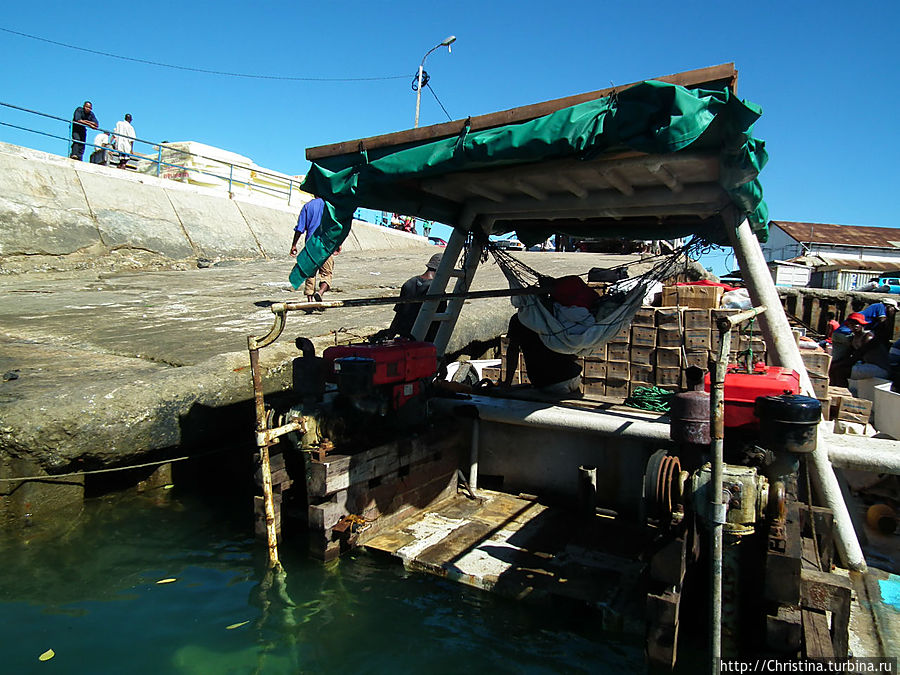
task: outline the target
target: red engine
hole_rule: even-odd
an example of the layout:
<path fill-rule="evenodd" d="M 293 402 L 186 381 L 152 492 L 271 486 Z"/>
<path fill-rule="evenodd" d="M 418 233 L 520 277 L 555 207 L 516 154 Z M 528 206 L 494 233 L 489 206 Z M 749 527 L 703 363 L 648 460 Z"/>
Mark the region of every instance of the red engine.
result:
<path fill-rule="evenodd" d="M 398 409 L 414 396 L 420 393 L 423 379 L 433 377 L 437 371 L 436 347 L 431 343 L 396 340 L 377 344 L 360 344 L 329 347 L 323 353 L 327 380 L 337 384 L 340 392 L 353 398 L 370 397 L 373 393 L 389 391 L 390 408 Z"/>
<path fill-rule="evenodd" d="M 724 421 L 726 427 L 745 427 L 758 428 L 759 421 L 754 412 L 756 398 L 762 396 L 775 396 L 787 393 L 796 394 L 800 393 L 800 377 L 798 373 L 789 369 L 758 363 L 751 372 L 741 371 L 735 366 L 730 366 L 725 376 L 724 393 L 725 404 Z M 710 392 L 711 375 L 707 373 L 705 377 L 705 391 Z"/>

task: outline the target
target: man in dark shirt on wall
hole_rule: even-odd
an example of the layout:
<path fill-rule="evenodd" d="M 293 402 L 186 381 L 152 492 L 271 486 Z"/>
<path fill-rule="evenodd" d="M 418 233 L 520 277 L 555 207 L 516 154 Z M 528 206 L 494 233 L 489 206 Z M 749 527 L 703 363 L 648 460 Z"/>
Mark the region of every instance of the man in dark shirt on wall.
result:
<path fill-rule="evenodd" d="M 422 274 L 411 278 L 402 285 L 400 293 L 400 299 L 413 298 L 425 298 L 436 271 L 440 265 L 442 257 L 442 253 L 437 253 L 430 258 L 426 265 L 426 271 Z M 388 330 L 394 334 L 406 337 L 410 337 L 422 303 L 399 303 L 394 306 L 395 315 Z M 438 322 L 432 322 L 424 341 L 433 342 L 438 328 Z M 443 302 L 438 308 L 439 312 L 444 311 L 447 303 Z"/>
<path fill-rule="evenodd" d="M 92 103 L 86 100 L 83 105 L 74 110 L 71 133 L 73 141 L 71 147 L 70 158 L 80 161 L 82 161 L 85 147 L 86 132 L 86 128 L 98 129 L 99 123 L 92 111 Z"/>

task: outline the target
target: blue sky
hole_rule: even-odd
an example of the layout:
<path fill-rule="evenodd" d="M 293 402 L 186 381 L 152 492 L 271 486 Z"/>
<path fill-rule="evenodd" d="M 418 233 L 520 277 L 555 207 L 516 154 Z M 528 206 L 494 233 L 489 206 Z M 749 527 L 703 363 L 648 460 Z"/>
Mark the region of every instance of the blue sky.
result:
<path fill-rule="evenodd" d="M 900 227 L 900 220 L 889 199 L 900 177 L 894 152 L 900 145 L 897 42 L 900 2 L 793 1 L 740 3 L 573 0 L 560 5 L 532 0 L 430 3 L 396 2 L 168 2 L 161 2 L 11 3 L 0 19 L 1 28 L 123 56 L 209 70 L 308 78 L 400 78 L 363 81 L 295 81 L 218 76 L 125 61 L 69 49 L 0 31 L 4 66 L 0 72 L 0 101 L 67 118 L 84 99 L 91 99 L 102 127 L 110 128 L 129 111 L 139 137 L 154 141 L 195 140 L 246 155 L 262 166 L 292 174 L 306 173 L 306 147 L 412 128 L 415 106 L 411 80 L 424 53 L 450 34 L 458 36 L 451 55 L 443 48 L 427 57 L 432 88 L 453 120 L 676 72 L 733 61 L 739 71 L 738 94 L 764 108 L 755 134 L 766 141 L 771 160 L 761 176 L 772 219 Z M 65 155 L 66 143 L 0 126 L 0 140 Z M 65 126 L 0 108 L 0 120 L 66 136 Z M 427 88 L 422 95 L 421 126 L 449 119 Z M 721 270 L 724 253 L 712 263 Z"/>

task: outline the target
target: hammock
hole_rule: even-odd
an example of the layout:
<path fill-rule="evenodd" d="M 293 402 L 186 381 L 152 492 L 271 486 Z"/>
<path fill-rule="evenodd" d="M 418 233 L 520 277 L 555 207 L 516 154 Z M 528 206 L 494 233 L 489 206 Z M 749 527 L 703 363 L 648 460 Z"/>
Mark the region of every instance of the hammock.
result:
<path fill-rule="evenodd" d="M 616 282 L 600 300 L 593 314 L 585 308 L 564 306 L 556 302 L 547 302 L 546 298 L 534 295 L 513 296 L 510 301 L 518 310 L 518 316 L 523 325 L 537 333 L 544 345 L 555 352 L 583 356 L 588 355 L 601 345 L 609 341 L 633 320 L 634 315 L 641 306 L 650 286 L 670 275 L 680 259 L 702 244 L 693 240 L 680 248 L 662 257 L 650 270 L 639 276 Z M 486 247 L 506 277 L 511 289 L 519 289 L 532 285 L 545 285 L 547 278 L 513 257 L 506 251 L 495 247 L 489 242 Z M 531 285 L 525 282 L 533 278 Z"/>

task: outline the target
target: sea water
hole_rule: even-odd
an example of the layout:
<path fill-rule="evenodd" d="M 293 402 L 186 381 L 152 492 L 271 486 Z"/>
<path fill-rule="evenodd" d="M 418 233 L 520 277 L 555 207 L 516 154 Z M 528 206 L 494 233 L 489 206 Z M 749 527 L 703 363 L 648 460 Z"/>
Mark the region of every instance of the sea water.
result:
<path fill-rule="evenodd" d="M 77 517 L 48 529 L 38 526 L 0 536 L 0 673 L 180 674 L 259 673 L 620 673 L 645 671 L 641 645 L 604 634 L 592 614 L 574 616 L 509 600 L 428 575 L 406 571 L 398 562 L 358 551 L 326 564 L 307 558 L 301 535 L 287 536 L 280 549 L 285 575 L 274 577 L 266 570 L 264 545 L 250 535 L 252 526 L 242 505 L 172 492 L 91 499 Z"/>

